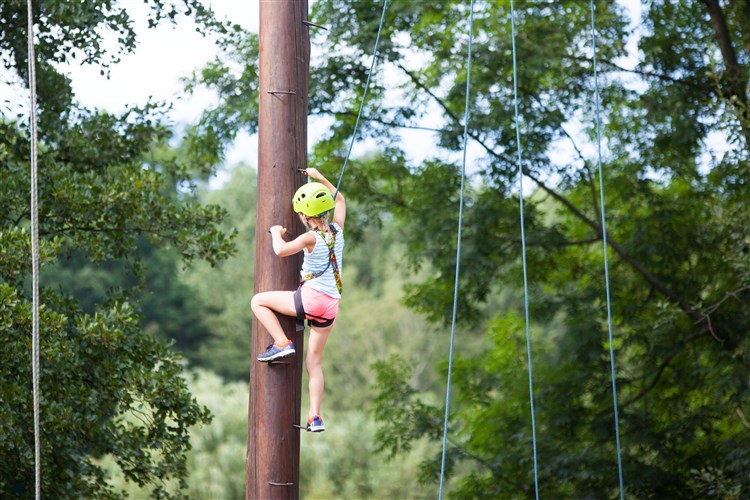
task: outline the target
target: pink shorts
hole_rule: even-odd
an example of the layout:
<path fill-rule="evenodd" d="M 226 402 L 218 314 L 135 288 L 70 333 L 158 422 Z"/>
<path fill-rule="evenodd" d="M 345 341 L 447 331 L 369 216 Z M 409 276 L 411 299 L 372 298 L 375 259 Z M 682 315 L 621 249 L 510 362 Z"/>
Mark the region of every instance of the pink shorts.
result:
<path fill-rule="evenodd" d="M 336 317 L 338 312 L 340 299 L 334 298 L 326 294 L 307 286 L 302 285 L 299 290 L 302 305 L 305 315 L 305 319 L 320 322 L 324 320 L 330 320 L 331 324 Z M 294 293 L 292 294 L 289 303 L 292 309 L 298 310 L 295 303 Z"/>

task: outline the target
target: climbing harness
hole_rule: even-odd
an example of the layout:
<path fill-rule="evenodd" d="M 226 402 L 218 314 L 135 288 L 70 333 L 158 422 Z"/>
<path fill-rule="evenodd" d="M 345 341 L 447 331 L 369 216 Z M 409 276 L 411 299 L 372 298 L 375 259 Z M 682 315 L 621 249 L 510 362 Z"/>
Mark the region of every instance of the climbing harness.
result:
<path fill-rule="evenodd" d="M 332 233 L 331 241 L 330 242 L 325 238 L 325 234 L 318 228 L 313 229 L 322 239 L 325 243 L 329 251 L 329 260 L 326 266 L 323 270 L 306 274 L 302 277 L 303 283 L 321 276 L 331 267 L 333 272 L 338 291 L 340 294 L 342 290 L 342 283 L 337 261 L 334 250 L 337 231 L 333 226 L 329 226 Z"/>
<path fill-rule="evenodd" d="M 615 366 L 615 360 L 613 344 L 613 334 L 608 263 L 608 255 L 604 189 L 601 155 L 601 132 L 599 104 L 599 91 L 597 67 L 596 48 L 595 9 L 593 0 L 590 1 L 592 42 L 593 52 L 593 66 L 595 86 L 595 114 L 597 134 L 598 169 L 599 177 L 600 198 L 603 246 L 603 257 L 605 277 L 609 348 L 610 352 L 611 380 L 612 384 L 616 442 L 618 465 L 618 472 L 620 495 L 620 500 L 624 499 L 623 477 L 619 429 Z"/>
<path fill-rule="evenodd" d="M 324 233 L 318 228 L 313 229 L 325 243 L 329 251 L 329 259 L 325 268 L 319 271 L 308 273 L 302 276 L 302 280 L 294 294 L 294 302 L 298 323 L 303 323 L 306 318 L 310 325 L 322 328 L 328 327 L 333 324 L 335 318 L 327 318 L 308 313 L 304 309 L 301 294 L 301 289 L 305 282 L 320 277 L 331 267 L 338 291 L 342 293 L 342 283 L 335 253 L 335 244 L 337 231 L 332 225 L 330 227 L 332 233 L 331 242 L 327 240 Z"/>
<path fill-rule="evenodd" d="M 336 318 L 327 318 L 309 313 L 304 310 L 301 294 L 303 284 L 301 284 L 295 291 L 293 295 L 296 315 L 297 323 L 301 326 L 300 331 L 304 326 L 304 321 L 307 320 L 309 325 L 321 328 L 325 328 L 332 325 Z"/>
<path fill-rule="evenodd" d="M 473 24 L 474 0 L 470 1 L 469 29 L 469 37 L 467 61 L 467 73 L 463 141 L 463 158 L 461 175 L 456 256 L 454 291 L 448 369 L 444 420 L 439 493 L 439 499 L 442 500 L 444 487 L 447 441 L 450 405 L 450 397 L 451 381 L 455 336 L 459 283 L 461 246 L 462 222 L 464 201 L 466 160 L 467 149 L 470 96 L 471 66 L 471 59 L 473 36 Z"/>

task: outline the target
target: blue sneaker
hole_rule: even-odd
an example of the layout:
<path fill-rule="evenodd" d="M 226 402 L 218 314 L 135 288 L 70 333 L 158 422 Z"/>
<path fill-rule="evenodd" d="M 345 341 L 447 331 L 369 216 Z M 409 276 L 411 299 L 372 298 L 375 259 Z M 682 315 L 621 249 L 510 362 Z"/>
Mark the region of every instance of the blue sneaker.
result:
<path fill-rule="evenodd" d="M 325 431 L 324 423 L 321 417 L 316 415 L 312 418 L 308 418 L 308 422 L 306 430 L 309 432 L 320 432 Z"/>
<path fill-rule="evenodd" d="M 293 342 L 289 341 L 289 343 L 284 347 L 279 347 L 274 344 L 269 345 L 266 351 L 262 354 L 257 357 L 257 360 L 261 362 L 268 362 L 291 355 L 296 353 Z"/>

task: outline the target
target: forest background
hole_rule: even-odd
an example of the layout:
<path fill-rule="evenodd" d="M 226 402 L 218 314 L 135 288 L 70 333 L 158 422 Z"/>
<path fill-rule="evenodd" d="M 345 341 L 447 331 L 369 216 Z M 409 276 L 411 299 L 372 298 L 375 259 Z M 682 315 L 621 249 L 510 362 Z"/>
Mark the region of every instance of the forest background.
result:
<path fill-rule="evenodd" d="M 476 1 L 469 132 L 472 150 L 463 233 L 456 353 L 447 457 L 448 491 L 457 498 L 526 498 L 534 496 L 536 444 L 540 496 L 559 498 L 618 497 L 618 455 L 627 498 L 742 498 L 750 493 L 748 358 L 750 255 L 748 191 L 750 8 L 738 1 L 643 1 L 641 20 L 633 24 L 620 4 L 596 1 L 597 51 L 614 343 L 610 347 L 603 267 L 591 24 L 588 2 L 516 2 L 518 84 L 527 254 L 535 435 L 532 430 L 525 329 L 509 1 Z M 53 0 L 36 4 L 42 280 L 42 401 L 43 494 L 50 497 L 187 496 L 194 498 L 243 497 L 249 362 L 255 193 L 254 166 L 222 164 L 236 134 L 257 132 L 257 36 L 216 17 L 197 0 L 148 0 L 153 25 L 191 19 L 201 32 L 215 36 L 221 53 L 185 82 L 185 92 L 212 89 L 220 98 L 184 131 L 166 119 L 169 103 L 150 102 L 115 114 L 81 106 L 59 64 L 72 58 L 108 70 L 137 43 L 125 3 L 98 1 L 76 4 Z M 340 320 L 326 352 L 326 434 L 302 439 L 301 492 L 304 498 L 433 498 L 438 484 L 455 257 L 468 39 L 468 6 L 463 2 L 392 1 L 360 133 L 369 150 L 353 159 L 342 187 L 352 205 L 345 264 L 347 292 Z M 32 497 L 34 475 L 30 362 L 29 135 L 26 121 L 5 105 L 0 126 L 0 496 Z M 310 163 L 333 177 L 344 161 L 362 94 L 382 8 L 378 2 L 317 0 L 310 16 L 328 27 L 311 36 L 321 55 L 311 62 L 310 115 L 324 118 L 328 128 L 310 148 Z M 0 8 L 0 47 L 7 83 L 26 86 L 26 3 L 4 2 Z M 435 155 L 414 162 L 400 129 L 430 133 Z M 616 441 L 609 347 L 615 354 L 620 444 Z M 101 39 L 116 32 L 119 52 L 106 51 Z M 208 188 L 218 169 L 231 177 L 221 188 Z"/>

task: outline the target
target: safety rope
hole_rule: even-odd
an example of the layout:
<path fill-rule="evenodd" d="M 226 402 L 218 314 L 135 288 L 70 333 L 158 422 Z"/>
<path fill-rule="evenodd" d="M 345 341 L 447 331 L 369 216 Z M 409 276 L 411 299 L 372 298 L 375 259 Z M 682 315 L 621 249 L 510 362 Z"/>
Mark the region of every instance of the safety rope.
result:
<path fill-rule="evenodd" d="M 466 89 L 463 142 L 463 157 L 461 173 L 459 209 L 457 235 L 455 275 L 450 342 L 448 371 L 447 380 L 443 436 L 439 494 L 439 499 L 442 500 L 444 486 L 448 427 L 449 419 L 452 369 L 455 340 L 457 309 L 460 269 L 462 222 L 464 202 L 465 176 L 470 106 L 471 60 L 473 36 L 473 14 L 474 0 L 470 0 L 469 33 L 467 63 Z"/>
<path fill-rule="evenodd" d="M 599 179 L 601 213 L 604 269 L 605 275 L 608 330 L 608 336 L 610 353 L 611 377 L 613 394 L 615 429 L 620 496 L 621 500 L 624 500 L 623 479 L 620 440 L 615 369 L 615 361 L 613 343 L 613 333 L 611 309 L 611 300 L 608 261 L 608 254 L 604 190 L 602 164 L 601 141 L 601 131 L 599 101 L 600 97 L 598 79 L 596 48 L 595 10 L 594 0 L 590 0 L 591 18 L 591 27 L 593 54 L 593 66 L 595 86 L 595 115 L 597 134 L 598 169 Z"/>
<path fill-rule="evenodd" d="M 513 0 L 511 0 L 511 18 L 512 38 L 514 105 L 518 165 L 519 187 L 519 200 L 523 274 L 524 290 L 525 324 L 526 342 L 528 365 L 529 393 L 532 433 L 534 472 L 535 496 L 539 500 L 537 447 L 533 387 L 533 377 L 529 313 L 528 285 L 524 220 L 523 168 L 518 106 L 516 38 L 515 27 L 515 12 Z"/>
<path fill-rule="evenodd" d="M 366 82 L 362 99 L 356 120 L 349 147 L 336 187 L 334 198 L 337 196 L 342 181 L 344 176 L 356 137 L 358 127 L 370 84 L 371 77 L 377 57 L 379 42 L 387 8 L 388 0 L 384 0 L 380 22 L 376 38 L 372 59 Z"/>
<path fill-rule="evenodd" d="M 37 169 L 37 139 L 36 106 L 35 57 L 33 34 L 33 15 L 32 0 L 27 0 L 28 26 L 28 72 L 30 99 L 30 140 L 31 148 L 30 152 L 31 174 L 30 188 L 31 194 L 31 240 L 32 262 L 32 364 L 33 386 L 34 437 L 35 453 L 35 498 L 39 500 L 41 492 L 41 463 L 39 401 L 39 364 L 40 350 L 39 327 L 39 264 L 38 231 Z"/>

